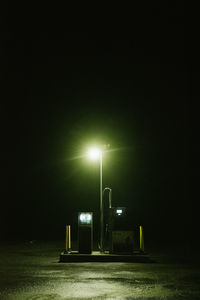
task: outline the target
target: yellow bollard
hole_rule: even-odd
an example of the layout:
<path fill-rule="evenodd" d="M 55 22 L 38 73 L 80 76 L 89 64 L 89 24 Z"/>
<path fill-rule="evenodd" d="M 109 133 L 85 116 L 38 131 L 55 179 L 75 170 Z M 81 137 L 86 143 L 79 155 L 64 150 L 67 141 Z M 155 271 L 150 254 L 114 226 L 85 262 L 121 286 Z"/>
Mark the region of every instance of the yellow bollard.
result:
<path fill-rule="evenodd" d="M 140 228 L 140 251 L 144 252 L 144 239 L 143 230 L 143 226 L 139 226 Z"/>
<path fill-rule="evenodd" d="M 66 227 L 66 250 L 67 252 L 71 251 L 71 227 L 72 226 L 68 225 Z"/>
<path fill-rule="evenodd" d="M 69 251 L 71 251 L 71 226 L 69 224 L 69 235 L 68 233 L 69 237 Z"/>

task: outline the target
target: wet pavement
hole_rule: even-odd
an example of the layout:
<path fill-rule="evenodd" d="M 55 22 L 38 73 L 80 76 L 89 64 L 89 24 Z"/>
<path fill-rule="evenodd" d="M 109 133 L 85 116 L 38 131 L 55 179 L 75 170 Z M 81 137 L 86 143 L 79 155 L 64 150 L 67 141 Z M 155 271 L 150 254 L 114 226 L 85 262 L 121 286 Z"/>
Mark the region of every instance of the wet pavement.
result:
<path fill-rule="evenodd" d="M 182 256 L 179 252 L 173 255 L 169 255 L 162 253 L 152 253 L 152 257 L 157 263 L 138 263 L 116 262 L 93 262 L 71 263 L 59 263 L 59 255 L 63 249 L 63 242 L 36 242 L 0 244 L 0 299 L 31 300 L 40 300 L 53 299 L 57 300 L 70 299 L 173 299 L 200 299 L 200 271 L 199 264 L 189 257 Z"/>

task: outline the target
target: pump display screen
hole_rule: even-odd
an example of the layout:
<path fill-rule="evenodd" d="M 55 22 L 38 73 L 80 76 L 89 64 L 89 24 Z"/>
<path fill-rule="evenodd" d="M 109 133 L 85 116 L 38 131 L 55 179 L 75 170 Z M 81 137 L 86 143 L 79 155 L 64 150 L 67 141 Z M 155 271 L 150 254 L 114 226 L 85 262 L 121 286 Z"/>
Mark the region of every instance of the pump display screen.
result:
<path fill-rule="evenodd" d="M 124 207 L 115 207 L 114 210 L 114 215 L 118 217 L 119 216 L 125 216 L 126 214 L 126 208 Z"/>
<path fill-rule="evenodd" d="M 92 214 L 90 213 L 80 213 L 79 216 L 79 222 L 82 224 L 91 224 L 92 222 Z"/>

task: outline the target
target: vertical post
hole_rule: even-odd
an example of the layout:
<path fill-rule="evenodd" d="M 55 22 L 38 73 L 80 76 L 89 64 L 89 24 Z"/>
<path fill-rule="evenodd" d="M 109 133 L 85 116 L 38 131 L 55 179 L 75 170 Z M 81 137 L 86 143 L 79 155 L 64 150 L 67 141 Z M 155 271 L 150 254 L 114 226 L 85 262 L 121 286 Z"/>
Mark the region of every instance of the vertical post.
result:
<path fill-rule="evenodd" d="M 69 232 L 68 234 L 69 240 L 69 244 L 68 242 L 69 246 L 69 251 L 71 251 L 71 227 L 69 224 L 68 228 Z"/>
<path fill-rule="evenodd" d="M 70 225 L 67 225 L 66 228 L 66 252 L 69 252 L 71 249 L 71 229 Z"/>
<path fill-rule="evenodd" d="M 100 152 L 100 251 L 103 252 L 103 205 L 102 192 L 103 194 L 102 187 L 102 152 Z"/>
<path fill-rule="evenodd" d="M 68 250 L 68 226 L 66 226 L 66 253 Z"/>
<path fill-rule="evenodd" d="M 109 208 L 112 208 L 112 189 L 109 188 Z"/>
<path fill-rule="evenodd" d="M 140 230 L 140 251 L 144 252 L 144 239 L 143 230 L 143 226 L 139 226 Z"/>

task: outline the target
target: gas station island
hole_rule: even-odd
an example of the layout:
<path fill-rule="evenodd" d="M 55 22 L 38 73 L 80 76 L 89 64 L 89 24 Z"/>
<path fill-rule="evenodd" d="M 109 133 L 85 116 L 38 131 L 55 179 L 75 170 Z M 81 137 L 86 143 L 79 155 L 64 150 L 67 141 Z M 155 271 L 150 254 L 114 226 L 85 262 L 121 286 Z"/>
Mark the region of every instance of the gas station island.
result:
<path fill-rule="evenodd" d="M 127 211 L 126 207 L 112 207 L 112 201 L 111 197 L 112 193 L 112 189 L 108 187 L 102 189 L 102 169 L 103 155 L 106 151 L 97 148 L 93 148 L 88 151 L 88 155 L 92 160 L 99 159 L 100 167 L 100 235 L 98 247 L 98 251 L 94 251 L 93 242 L 93 212 L 78 212 L 78 250 L 74 251 L 71 248 L 71 225 L 66 225 L 66 248 L 60 255 L 60 262 L 87 261 L 148 261 L 149 257 L 144 253 L 144 241 L 143 228 L 142 226 L 138 226 L 134 229 L 129 226 L 127 220 Z M 105 190 L 109 190 L 109 205 L 106 209 L 103 204 L 103 197 Z"/>
<path fill-rule="evenodd" d="M 70 225 L 66 226 L 66 248 L 60 255 L 60 262 L 64 262 L 99 261 L 110 262 L 114 261 L 118 262 L 121 261 L 144 262 L 150 261 L 148 256 L 144 250 L 144 242 L 143 227 L 139 226 L 132 230 L 127 226 L 126 209 L 125 207 L 113 207 L 108 209 L 108 213 L 105 218 L 103 237 L 103 248 L 101 249 L 98 243 L 99 251 L 94 251 L 93 238 L 93 212 L 78 212 L 78 239 L 77 241 L 78 249 L 76 250 L 71 249 L 71 229 Z"/>

